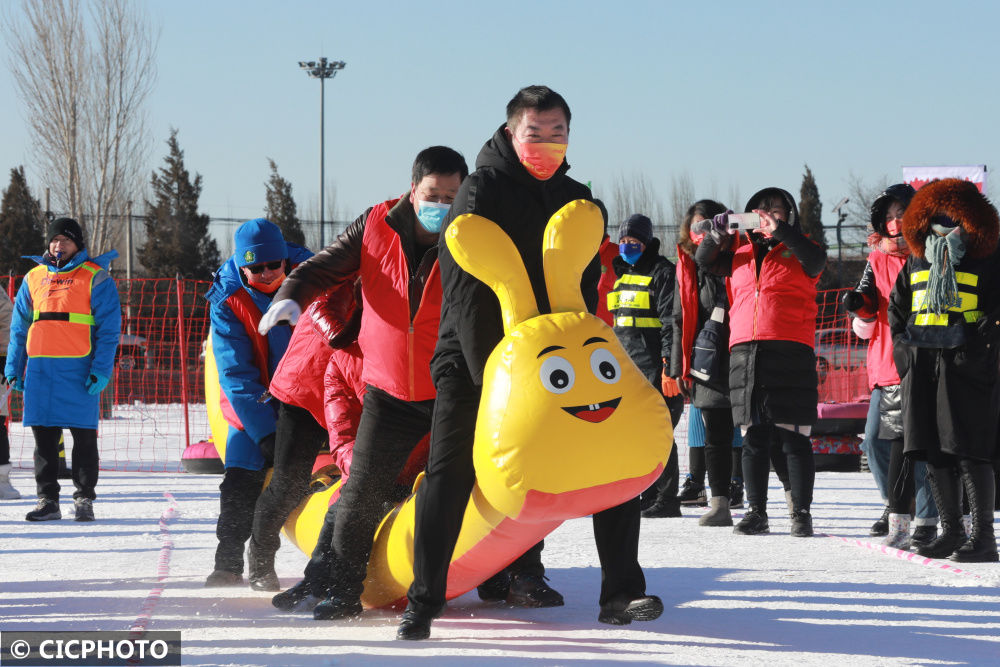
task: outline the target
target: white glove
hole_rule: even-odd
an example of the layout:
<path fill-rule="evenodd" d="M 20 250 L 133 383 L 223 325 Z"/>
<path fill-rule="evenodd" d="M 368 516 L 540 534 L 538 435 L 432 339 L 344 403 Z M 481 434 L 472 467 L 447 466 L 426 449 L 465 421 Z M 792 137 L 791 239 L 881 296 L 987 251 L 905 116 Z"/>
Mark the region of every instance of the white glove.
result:
<path fill-rule="evenodd" d="M 871 338 L 874 332 L 876 324 L 876 320 L 866 321 L 860 318 L 854 317 L 852 320 L 852 328 L 854 332 L 859 338 L 867 340 Z"/>
<path fill-rule="evenodd" d="M 272 303 L 261 319 L 258 328 L 259 334 L 264 335 L 274 326 L 283 323 L 294 325 L 301 314 L 301 308 L 295 300 L 291 299 L 284 299 L 279 301 Z"/>

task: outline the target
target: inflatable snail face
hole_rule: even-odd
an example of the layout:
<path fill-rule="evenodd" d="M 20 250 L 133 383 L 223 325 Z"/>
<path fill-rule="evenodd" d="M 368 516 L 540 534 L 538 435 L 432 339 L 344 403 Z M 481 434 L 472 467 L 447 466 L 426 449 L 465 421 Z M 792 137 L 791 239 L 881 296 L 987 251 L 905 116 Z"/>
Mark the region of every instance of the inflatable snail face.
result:
<path fill-rule="evenodd" d="M 492 353 L 485 368 L 482 399 L 478 413 L 474 454 L 478 485 L 488 502 L 506 515 L 527 522 L 582 516 L 614 506 L 637 495 L 656 480 L 672 445 L 672 432 L 664 400 L 629 358 L 610 327 L 587 311 L 580 290 L 581 274 L 598 249 L 604 231 L 599 208 L 583 199 L 569 203 L 552 216 L 545 230 L 542 265 L 553 313 L 539 315 L 530 282 L 516 247 L 498 226 L 483 217 L 468 214 L 458 217 L 446 230 L 446 242 L 457 263 L 497 292 L 504 320 L 505 336 Z"/>

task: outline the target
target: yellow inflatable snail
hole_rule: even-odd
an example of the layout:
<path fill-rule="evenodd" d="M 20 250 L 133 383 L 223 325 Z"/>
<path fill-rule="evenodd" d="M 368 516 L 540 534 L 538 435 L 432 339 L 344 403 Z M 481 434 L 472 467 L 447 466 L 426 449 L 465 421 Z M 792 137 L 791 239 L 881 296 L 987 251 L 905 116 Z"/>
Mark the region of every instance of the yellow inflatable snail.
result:
<path fill-rule="evenodd" d="M 587 312 L 580 287 L 582 273 L 596 253 L 603 235 L 603 219 L 596 205 L 577 199 L 555 213 L 546 227 L 543 245 L 543 270 L 552 313 L 539 314 L 526 269 L 513 242 L 494 222 L 470 213 L 456 218 L 445 231 L 447 245 L 459 266 L 492 288 L 501 303 L 505 334 L 486 364 L 474 446 L 474 460 L 477 481 L 465 513 L 462 529 L 449 571 L 447 597 L 451 599 L 471 589 L 494 574 L 566 520 L 596 513 L 635 497 L 659 477 L 672 445 L 672 432 L 664 399 L 632 362 L 607 324 Z M 413 495 L 385 518 L 376 535 L 362 599 L 367 607 L 402 603 L 412 578 Z M 308 553 L 316 541 L 298 545 Z"/>

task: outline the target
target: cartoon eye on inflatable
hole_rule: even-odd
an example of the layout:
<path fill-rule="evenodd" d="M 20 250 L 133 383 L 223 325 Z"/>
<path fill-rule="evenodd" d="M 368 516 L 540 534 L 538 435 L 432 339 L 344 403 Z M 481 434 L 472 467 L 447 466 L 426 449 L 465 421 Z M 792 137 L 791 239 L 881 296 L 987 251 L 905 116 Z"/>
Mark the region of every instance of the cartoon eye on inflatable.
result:
<path fill-rule="evenodd" d="M 592 371 L 596 377 L 604 383 L 611 384 L 617 383 L 621 376 L 621 371 L 619 363 L 609 349 L 601 348 L 594 351 L 590 357 L 590 363 Z"/>
<path fill-rule="evenodd" d="M 540 377 L 543 387 L 550 392 L 556 394 L 563 394 L 571 389 L 575 380 L 575 372 L 571 363 L 562 357 L 556 356 L 546 358 L 541 366 L 540 373 Z"/>

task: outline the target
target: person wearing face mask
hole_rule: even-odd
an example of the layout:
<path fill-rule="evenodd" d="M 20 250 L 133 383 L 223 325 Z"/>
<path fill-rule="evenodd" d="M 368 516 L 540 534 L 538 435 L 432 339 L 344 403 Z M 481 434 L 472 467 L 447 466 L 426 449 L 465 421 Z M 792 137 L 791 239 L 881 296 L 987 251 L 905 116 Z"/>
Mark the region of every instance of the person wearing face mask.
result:
<path fill-rule="evenodd" d="M 889 187 L 874 200 L 871 207 L 872 232 L 868 241 L 871 251 L 861 279 L 856 289 L 843 295 L 843 304 L 852 317 L 852 327 L 860 338 L 869 340 L 866 364 L 871 395 L 869 412 L 862 449 L 866 452 L 870 468 L 886 505 L 882 516 L 872 527 L 870 535 L 887 537 L 882 544 L 901 549 L 926 545 L 937 536 L 937 513 L 926 477 L 925 463 L 904 459 L 899 384 L 899 376 L 892 358 L 892 339 L 888 321 L 888 299 L 897 277 L 910 253 L 902 234 L 903 215 L 915 191 L 909 184 L 896 184 Z M 910 506 L 916 495 L 915 529 L 910 535 Z"/>
<path fill-rule="evenodd" d="M 743 468 L 748 510 L 734 529 L 735 533 L 751 535 L 771 532 L 767 512 L 767 487 L 772 449 L 780 449 L 786 454 L 791 503 L 791 536 L 807 537 L 813 534 L 810 510 L 816 474 L 809 435 L 817 417 L 818 383 L 814 345 L 817 309 L 815 288 L 826 261 L 825 250 L 802 233 L 794 198 L 786 191 L 772 186 L 752 195 L 744 210 L 760 215 L 760 228 L 747 231 L 738 246 L 729 228 L 729 212 L 718 214 L 698 228 L 708 232 L 694 256 L 699 267 L 727 278 L 730 297 L 730 353 L 729 392 L 734 423 L 743 431 Z"/>
<path fill-rule="evenodd" d="M 490 288 L 459 267 L 442 240 L 439 250 L 443 299 L 439 335 L 431 370 L 439 399 L 435 406 L 426 476 L 416 493 L 414 548 L 414 580 L 408 592 L 408 604 L 396 634 L 399 640 L 428 639 L 432 621 L 444 610 L 449 566 L 475 479 L 472 451 L 486 360 L 504 335 L 499 301 Z M 524 263 L 540 313 L 550 310 L 542 266 L 543 234 L 551 215 L 573 200 L 593 200 L 590 189 L 569 177 L 565 156 L 569 140 L 570 110 L 562 96 L 544 85 L 523 87 L 507 104 L 506 120 L 483 146 L 476 160 L 476 170 L 462 185 L 444 225 L 463 213 L 478 214 L 496 223 L 515 244 Z M 645 582 L 637 556 L 640 519 L 638 499 L 594 515 L 593 524 L 602 573 L 599 622 L 622 624 L 659 617 L 663 607 L 658 597 L 645 595 Z M 508 598 L 533 606 L 561 606 L 563 597 L 545 584 L 539 545 L 514 564 L 520 566 L 509 576 Z M 596 312 L 600 263 L 596 253 L 581 279 L 582 294 L 591 313 Z"/>
<path fill-rule="evenodd" d="M 964 562 L 997 562 L 998 556 L 994 530 L 995 482 L 991 463 L 997 456 L 997 426 L 1000 413 L 1000 354 L 1000 259 L 997 252 L 1000 221 L 996 207 L 971 183 L 956 178 L 930 182 L 915 193 L 903 217 L 902 232 L 911 253 L 898 275 L 889 299 L 888 320 L 893 339 L 893 357 L 901 380 L 903 448 L 908 459 L 924 460 L 941 523 L 941 535 L 916 551 L 922 556 Z M 971 535 L 967 537 L 961 523 L 961 495 L 964 487 L 972 513 Z"/>
<path fill-rule="evenodd" d="M 660 240 L 654 237 L 651 219 L 641 214 L 634 214 L 620 224 L 618 235 L 618 255 L 612 262 L 617 279 L 612 290 L 607 296 L 607 307 L 613 317 L 613 329 L 626 352 L 654 386 L 663 392 L 674 428 L 683 412 L 684 398 L 679 385 L 669 374 L 673 333 L 674 264 L 659 254 Z M 672 448 L 665 468 L 660 478 L 641 495 L 642 516 L 648 518 L 673 518 L 682 516 L 678 497 L 679 472 L 676 446 Z"/>
<path fill-rule="evenodd" d="M 328 247 L 296 269 L 281 288 L 258 327 L 263 334 L 282 322 L 296 322 L 302 309 L 327 290 L 361 277 L 362 316 L 358 341 L 364 360 L 362 378 L 367 386 L 350 465 L 350 474 L 340 491 L 336 517 L 326 552 L 329 571 L 322 601 L 312 610 L 316 620 L 348 619 L 362 614 L 361 596 L 374 535 L 384 515 L 383 504 L 396 500 L 396 480 L 414 449 L 430 430 L 436 392 L 430 376 L 431 357 L 437 340 L 442 298 L 437 246 L 442 222 L 469 170 L 462 155 L 446 146 L 432 146 L 418 153 L 412 166 L 410 191 L 366 210 Z"/>
<path fill-rule="evenodd" d="M 241 224 L 234 234 L 235 252 L 216 272 L 205 298 L 209 302 L 212 344 L 218 370 L 223 412 L 229 426 L 225 454 L 225 472 L 220 488 L 220 511 L 216 530 L 218 541 L 213 572 L 205 580 L 206 587 L 243 585 L 244 547 L 251 534 L 254 508 L 263 486 L 267 468 L 272 464 L 278 411 L 277 401 L 269 401 L 266 393 L 270 378 L 287 348 L 291 335 L 290 327 L 280 327 L 266 336 L 258 334 L 257 325 L 289 270 L 312 255 L 306 248 L 285 241 L 279 228 L 267 219 L 259 218 Z"/>
<path fill-rule="evenodd" d="M 728 390 L 729 355 L 728 350 L 728 301 L 724 279 L 698 267 L 694 260 L 695 251 L 706 234 L 694 231 L 701 222 L 726 211 L 726 207 L 712 200 L 699 200 L 690 207 L 678 230 L 678 258 L 673 306 L 673 337 L 670 374 L 677 382 L 687 386 L 691 399 L 689 418 L 689 472 L 679 497 L 681 504 L 704 495 L 704 480 L 707 475 L 711 492 L 711 509 L 699 518 L 699 526 L 732 526 L 731 506 L 742 507 L 742 437 L 734 428 Z"/>
<path fill-rule="evenodd" d="M 73 440 L 72 473 L 76 522 L 95 521 L 93 504 L 99 471 L 98 432 L 101 393 L 110 382 L 121 329 L 121 311 L 117 289 L 108 269 L 111 261 L 119 255 L 113 250 L 91 259 L 79 223 L 71 218 L 57 218 L 47 229 L 48 249 L 42 257 L 30 257 L 38 263 L 23 280 L 15 298 L 4 375 L 8 385 L 24 394 L 23 424 L 31 427 L 35 441 L 35 476 L 38 501 L 35 509 L 26 514 L 26 521 L 61 520 L 59 504 L 60 443 L 64 428 L 70 428 Z"/>

